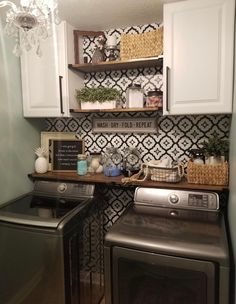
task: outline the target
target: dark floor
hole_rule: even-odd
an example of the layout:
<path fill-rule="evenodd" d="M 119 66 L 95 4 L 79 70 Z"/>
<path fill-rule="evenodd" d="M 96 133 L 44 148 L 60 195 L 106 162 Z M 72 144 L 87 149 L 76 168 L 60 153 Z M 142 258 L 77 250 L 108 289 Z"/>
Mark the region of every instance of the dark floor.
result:
<path fill-rule="evenodd" d="M 103 298 L 100 303 L 101 304 L 105 304 L 105 298 Z"/>

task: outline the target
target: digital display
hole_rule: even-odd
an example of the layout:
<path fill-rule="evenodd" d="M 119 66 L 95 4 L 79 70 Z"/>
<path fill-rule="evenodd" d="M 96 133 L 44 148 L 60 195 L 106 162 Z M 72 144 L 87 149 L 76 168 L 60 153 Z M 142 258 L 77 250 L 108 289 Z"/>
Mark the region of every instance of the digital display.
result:
<path fill-rule="evenodd" d="M 189 194 L 188 203 L 189 206 L 194 206 L 202 208 L 208 208 L 208 197 L 207 195 L 195 194 Z"/>

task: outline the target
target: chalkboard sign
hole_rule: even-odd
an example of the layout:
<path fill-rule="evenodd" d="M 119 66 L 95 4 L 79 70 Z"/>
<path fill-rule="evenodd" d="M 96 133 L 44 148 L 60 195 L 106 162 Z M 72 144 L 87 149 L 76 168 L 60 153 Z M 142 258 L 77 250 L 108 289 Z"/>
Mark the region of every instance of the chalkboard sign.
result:
<path fill-rule="evenodd" d="M 55 171 L 76 171 L 77 169 L 77 155 L 79 154 L 83 154 L 84 152 L 84 144 L 83 140 L 52 140 L 52 170 Z"/>

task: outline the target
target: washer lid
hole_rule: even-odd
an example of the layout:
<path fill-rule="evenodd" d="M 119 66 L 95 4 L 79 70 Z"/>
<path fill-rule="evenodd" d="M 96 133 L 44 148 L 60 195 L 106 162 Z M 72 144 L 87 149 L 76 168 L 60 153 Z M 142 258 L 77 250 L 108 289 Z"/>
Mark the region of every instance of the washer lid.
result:
<path fill-rule="evenodd" d="M 24 196 L 14 200 L 8 203 L 1 208 L 0 209 L 0 221 L 20 224 L 25 225 L 38 226 L 52 228 L 57 228 L 62 221 L 70 214 L 79 212 L 84 206 L 89 199 L 82 198 L 84 199 L 76 198 L 64 198 L 60 196 L 56 197 L 43 196 L 30 194 Z"/>
<path fill-rule="evenodd" d="M 222 264 L 228 265 L 229 259 L 228 247 L 223 215 L 221 213 L 175 209 L 148 206 L 132 205 L 110 229 L 105 238 L 105 246 L 117 246 L 136 249 L 149 252 L 200 259 L 218 261 Z"/>

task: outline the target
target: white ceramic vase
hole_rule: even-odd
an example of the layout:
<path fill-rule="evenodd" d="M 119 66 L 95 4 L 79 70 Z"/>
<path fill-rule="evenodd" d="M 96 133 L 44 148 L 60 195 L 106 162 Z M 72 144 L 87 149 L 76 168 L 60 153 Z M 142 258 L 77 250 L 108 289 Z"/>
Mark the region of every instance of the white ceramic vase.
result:
<path fill-rule="evenodd" d="M 35 172 L 38 173 L 46 173 L 48 169 L 48 162 L 46 158 L 42 156 L 38 157 L 35 161 Z"/>

